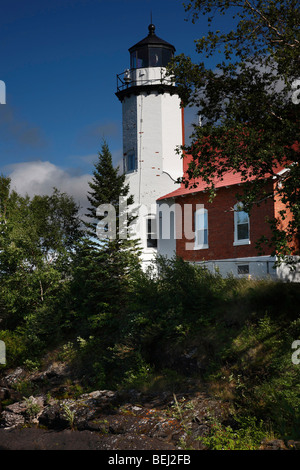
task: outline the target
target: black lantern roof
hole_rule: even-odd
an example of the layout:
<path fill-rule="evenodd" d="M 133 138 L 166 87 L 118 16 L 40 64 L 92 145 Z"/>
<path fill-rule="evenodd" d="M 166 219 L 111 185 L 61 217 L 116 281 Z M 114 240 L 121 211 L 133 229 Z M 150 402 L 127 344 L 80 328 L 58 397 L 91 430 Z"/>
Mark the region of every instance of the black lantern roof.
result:
<path fill-rule="evenodd" d="M 130 53 L 136 50 L 145 46 L 160 46 L 165 47 L 171 49 L 174 53 L 176 49 L 175 48 L 174 46 L 160 38 L 155 34 L 155 26 L 151 23 L 148 27 L 149 33 L 147 37 L 140 41 L 129 49 Z"/>

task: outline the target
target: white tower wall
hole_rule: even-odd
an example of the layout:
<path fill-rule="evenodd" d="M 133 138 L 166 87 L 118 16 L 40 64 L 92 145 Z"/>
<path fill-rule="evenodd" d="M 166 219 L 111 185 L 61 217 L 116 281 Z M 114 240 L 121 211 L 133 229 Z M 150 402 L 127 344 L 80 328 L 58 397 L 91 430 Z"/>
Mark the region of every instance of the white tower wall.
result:
<path fill-rule="evenodd" d="M 141 239 L 143 250 L 143 261 L 149 261 L 157 253 L 155 249 L 147 247 L 146 232 L 146 224 L 147 214 L 156 215 L 156 201 L 158 197 L 177 188 L 176 179 L 182 176 L 182 160 L 176 152 L 177 146 L 182 146 L 182 112 L 178 95 L 165 92 L 160 94 L 156 91 L 151 93 L 143 92 L 137 95 L 131 95 L 123 99 L 123 146 L 125 159 L 130 152 L 134 152 L 137 163 L 137 169 L 127 173 L 126 178 L 135 202 L 138 206 L 142 206 L 142 214 L 136 226 L 135 231 L 136 236 Z"/>

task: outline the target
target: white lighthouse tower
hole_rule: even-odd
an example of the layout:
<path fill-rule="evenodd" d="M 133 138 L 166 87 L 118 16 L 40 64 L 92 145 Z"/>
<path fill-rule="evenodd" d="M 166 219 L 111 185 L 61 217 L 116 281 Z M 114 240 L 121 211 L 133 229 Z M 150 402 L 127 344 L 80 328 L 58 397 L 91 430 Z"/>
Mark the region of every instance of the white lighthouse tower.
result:
<path fill-rule="evenodd" d="M 130 55 L 130 69 L 117 76 L 117 96 L 122 103 L 123 135 L 123 165 L 130 188 L 130 192 L 134 197 L 134 201 L 139 208 L 139 215 L 134 228 L 135 236 L 140 239 L 142 251 L 142 262 L 149 263 L 155 257 L 157 250 L 157 233 L 158 221 L 156 205 L 156 200 L 161 196 L 176 189 L 179 185 L 174 182 L 183 175 L 182 159 L 175 149 L 183 144 L 184 127 L 183 110 L 180 105 L 180 100 L 176 87 L 170 77 L 165 77 L 166 67 L 175 52 L 174 46 L 156 36 L 154 24 L 149 24 L 149 35 L 129 49 Z"/>

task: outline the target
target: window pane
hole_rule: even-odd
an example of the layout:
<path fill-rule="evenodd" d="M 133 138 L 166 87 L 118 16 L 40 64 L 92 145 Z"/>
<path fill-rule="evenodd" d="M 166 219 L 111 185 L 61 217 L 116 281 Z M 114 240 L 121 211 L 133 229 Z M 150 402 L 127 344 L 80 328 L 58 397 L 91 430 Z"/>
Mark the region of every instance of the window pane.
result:
<path fill-rule="evenodd" d="M 242 240 L 249 239 L 249 230 L 248 223 L 244 224 L 241 224 L 237 225 L 237 238 L 238 240 Z"/>
<path fill-rule="evenodd" d="M 202 229 L 206 228 L 207 230 L 207 211 L 203 211 L 199 212 L 199 210 L 196 215 L 196 229 Z"/>
<path fill-rule="evenodd" d="M 173 55 L 171 50 L 165 49 L 163 49 L 162 52 L 162 66 L 167 66 L 171 59 Z"/>
<path fill-rule="evenodd" d="M 127 169 L 128 171 L 132 171 L 135 170 L 136 167 L 135 162 L 135 155 L 133 154 L 129 154 L 127 158 Z"/>
<path fill-rule="evenodd" d="M 136 55 L 136 51 L 135 51 L 131 53 L 131 59 L 130 64 L 131 62 L 131 68 L 137 68 Z"/>
<path fill-rule="evenodd" d="M 149 51 L 149 63 L 150 67 L 157 67 L 162 65 L 162 52 L 161 48 L 150 48 Z"/>
<path fill-rule="evenodd" d="M 248 223 L 249 216 L 248 215 L 245 211 L 238 211 L 237 214 L 237 223 L 239 224 Z"/>
<path fill-rule="evenodd" d="M 148 58 L 148 48 L 146 47 L 143 48 L 137 51 L 137 58 L 138 56 L 137 63 L 137 68 L 146 67 L 150 66 L 149 65 Z"/>
<path fill-rule="evenodd" d="M 196 212 L 195 221 L 195 232 L 196 236 L 195 239 L 195 243 L 196 247 L 200 247 L 206 245 L 208 245 L 208 215 L 207 210 L 203 209 Z"/>
<path fill-rule="evenodd" d="M 146 222 L 147 226 L 147 247 L 154 248 L 158 247 L 157 246 L 157 235 L 156 218 L 148 218 Z"/>
<path fill-rule="evenodd" d="M 204 232 L 204 244 L 207 245 L 208 243 L 208 230 L 206 229 L 202 232 Z"/>
<path fill-rule="evenodd" d="M 207 245 L 208 243 L 208 230 L 206 229 L 204 230 L 198 230 L 196 233 L 196 245 L 198 246 Z"/>
<path fill-rule="evenodd" d="M 245 274 L 249 274 L 249 265 L 240 265 L 237 267 L 238 273 L 238 274 L 242 274 L 241 275 Z"/>
<path fill-rule="evenodd" d="M 157 248 L 157 240 L 155 239 L 148 238 L 147 241 L 147 247 L 153 248 Z"/>

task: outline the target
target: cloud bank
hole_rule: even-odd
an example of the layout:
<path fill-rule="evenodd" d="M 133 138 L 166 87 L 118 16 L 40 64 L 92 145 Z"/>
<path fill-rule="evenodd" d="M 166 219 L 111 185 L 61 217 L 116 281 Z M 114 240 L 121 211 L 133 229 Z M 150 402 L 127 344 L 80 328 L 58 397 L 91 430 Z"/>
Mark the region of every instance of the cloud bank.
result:
<path fill-rule="evenodd" d="M 88 203 L 87 198 L 87 192 L 89 188 L 88 183 L 91 179 L 91 174 L 75 174 L 71 171 L 65 170 L 47 161 L 33 161 L 10 165 L 6 168 L 7 174 L 11 179 L 11 187 L 23 196 L 27 194 L 31 197 L 35 195 L 50 195 L 55 187 L 61 191 L 73 196 L 75 202 L 79 204 L 81 208 L 81 213 L 84 213 Z"/>

